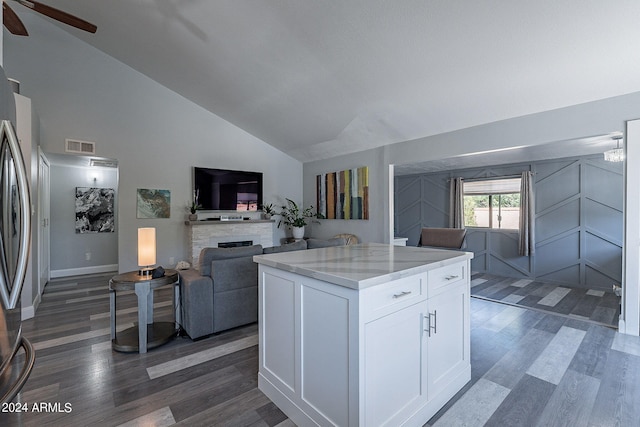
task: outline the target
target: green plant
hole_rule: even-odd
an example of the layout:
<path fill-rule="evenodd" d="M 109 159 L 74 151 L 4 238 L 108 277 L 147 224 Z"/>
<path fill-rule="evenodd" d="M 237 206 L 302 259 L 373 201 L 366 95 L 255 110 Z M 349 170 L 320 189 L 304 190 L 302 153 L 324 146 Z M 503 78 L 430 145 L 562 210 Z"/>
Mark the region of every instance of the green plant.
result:
<path fill-rule="evenodd" d="M 266 215 L 277 215 L 274 204 L 269 203 L 262 206 L 262 212 Z"/>
<path fill-rule="evenodd" d="M 307 218 L 314 218 L 321 219 L 325 217 L 321 213 L 315 212 L 313 206 L 302 209 L 293 201 L 287 198 L 287 205 L 282 206 L 279 215 L 282 217 L 278 223 L 278 228 L 282 223 L 294 227 L 303 227 L 307 225 Z"/>
<path fill-rule="evenodd" d="M 201 208 L 201 206 L 198 202 L 199 194 L 199 190 L 194 190 L 193 194 L 193 198 L 191 203 L 188 208 L 191 214 L 196 214 L 196 211 Z"/>

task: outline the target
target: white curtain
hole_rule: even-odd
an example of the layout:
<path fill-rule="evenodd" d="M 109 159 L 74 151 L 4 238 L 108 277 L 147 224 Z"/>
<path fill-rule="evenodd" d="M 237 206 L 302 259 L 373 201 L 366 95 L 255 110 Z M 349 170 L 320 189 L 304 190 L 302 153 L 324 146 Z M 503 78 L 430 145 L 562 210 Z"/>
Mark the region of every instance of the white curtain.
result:
<path fill-rule="evenodd" d="M 450 193 L 449 226 L 451 228 L 464 228 L 464 215 L 463 182 L 463 178 L 459 177 L 450 179 Z"/>
<path fill-rule="evenodd" d="M 520 195 L 521 193 L 520 208 L 519 233 L 519 254 L 522 256 L 529 256 L 534 255 L 535 250 L 534 229 L 534 206 L 533 183 L 533 174 L 529 171 L 522 172 Z"/>

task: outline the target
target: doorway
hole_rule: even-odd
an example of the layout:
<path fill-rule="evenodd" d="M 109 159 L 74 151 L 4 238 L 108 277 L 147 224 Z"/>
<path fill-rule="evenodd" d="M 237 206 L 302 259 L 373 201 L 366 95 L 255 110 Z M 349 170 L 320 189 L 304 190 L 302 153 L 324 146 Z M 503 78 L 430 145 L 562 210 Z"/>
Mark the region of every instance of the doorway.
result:
<path fill-rule="evenodd" d="M 622 216 L 623 220 L 617 223 L 625 222 L 624 241 L 622 248 L 623 265 L 621 267 L 622 274 L 623 290 L 621 315 L 618 324 L 620 332 L 634 335 L 638 335 L 640 314 L 640 292 L 637 284 L 639 275 L 637 266 L 638 252 L 638 223 L 635 219 L 640 211 L 636 190 L 639 175 L 633 166 L 638 160 L 638 155 L 632 148 L 638 145 L 633 143 L 640 134 L 640 121 L 628 121 L 624 146 L 627 155 L 624 170 L 624 207 Z M 484 160 L 484 156 L 479 154 L 472 156 L 459 156 L 455 158 L 441 160 L 423 163 L 430 166 L 448 169 L 457 169 L 465 160 L 472 161 L 477 165 Z M 422 164 L 396 165 L 390 169 L 390 188 L 399 187 L 398 182 L 392 182 L 393 178 L 401 175 L 422 172 Z M 615 145 L 600 148 L 599 138 L 604 141 L 610 139 L 609 144 L 614 144 L 613 135 L 622 135 L 622 132 L 612 132 L 611 134 L 583 139 L 601 155 L 606 149 L 615 148 Z M 395 226 L 389 228 L 393 230 L 399 228 L 398 215 L 402 208 L 390 203 L 389 222 Z M 519 148 L 496 153 L 490 153 L 491 156 L 504 157 L 505 162 L 512 161 L 511 153 L 517 154 Z M 555 145 L 557 150 L 567 152 L 576 153 L 574 149 L 564 150 L 565 146 L 573 141 L 558 141 Z M 608 214 L 607 219 L 607 225 L 613 224 Z M 605 190 L 597 194 L 608 194 Z M 392 193 L 397 194 L 398 189 Z"/>
<path fill-rule="evenodd" d="M 118 244 L 117 221 L 118 185 L 118 162 L 114 159 L 53 153 L 46 153 L 49 163 L 49 189 L 48 196 L 43 196 L 45 205 L 48 197 L 56 202 L 50 204 L 49 219 L 46 223 L 48 231 L 48 246 L 56 251 L 50 251 L 49 270 L 50 279 L 65 277 L 106 273 L 118 271 Z"/>
<path fill-rule="evenodd" d="M 49 230 L 50 216 L 50 165 L 47 156 L 39 148 L 38 153 L 38 250 L 39 254 L 38 259 L 38 295 L 42 295 L 44 288 L 50 277 L 50 234 Z"/>

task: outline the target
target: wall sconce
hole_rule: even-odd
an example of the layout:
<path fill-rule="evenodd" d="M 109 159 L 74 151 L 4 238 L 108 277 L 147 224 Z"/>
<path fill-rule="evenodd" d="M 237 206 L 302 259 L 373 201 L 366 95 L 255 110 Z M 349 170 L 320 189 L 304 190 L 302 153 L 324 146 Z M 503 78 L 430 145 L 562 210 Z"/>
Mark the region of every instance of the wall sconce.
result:
<path fill-rule="evenodd" d="M 87 170 L 86 175 L 87 182 L 91 183 L 95 185 L 99 181 L 103 181 L 103 176 L 101 171 L 97 170 L 94 168 Z"/>
<path fill-rule="evenodd" d="M 604 160 L 611 162 L 620 162 L 624 161 L 624 149 L 620 147 L 620 140 L 622 139 L 622 135 L 612 136 L 612 139 L 616 140 L 616 148 L 614 149 L 608 150 L 604 152 Z"/>
<path fill-rule="evenodd" d="M 142 276 L 150 276 L 153 269 L 153 266 L 156 262 L 156 230 L 152 226 L 147 228 L 138 228 L 138 265 L 140 269 L 138 273 Z"/>

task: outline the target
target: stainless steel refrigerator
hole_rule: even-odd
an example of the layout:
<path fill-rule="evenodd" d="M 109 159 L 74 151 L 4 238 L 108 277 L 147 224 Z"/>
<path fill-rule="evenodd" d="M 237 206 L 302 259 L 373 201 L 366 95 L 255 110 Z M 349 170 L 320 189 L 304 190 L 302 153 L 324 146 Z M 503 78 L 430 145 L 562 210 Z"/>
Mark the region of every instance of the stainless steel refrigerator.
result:
<path fill-rule="evenodd" d="M 16 116 L 15 99 L 11 85 L 4 74 L 4 70 L 0 66 L 0 403 L 11 402 L 19 392 L 27 380 L 35 362 L 35 354 L 32 346 L 22 335 L 20 296 L 27 269 L 30 240 L 30 222 L 31 208 L 25 164 L 15 130 Z"/>

